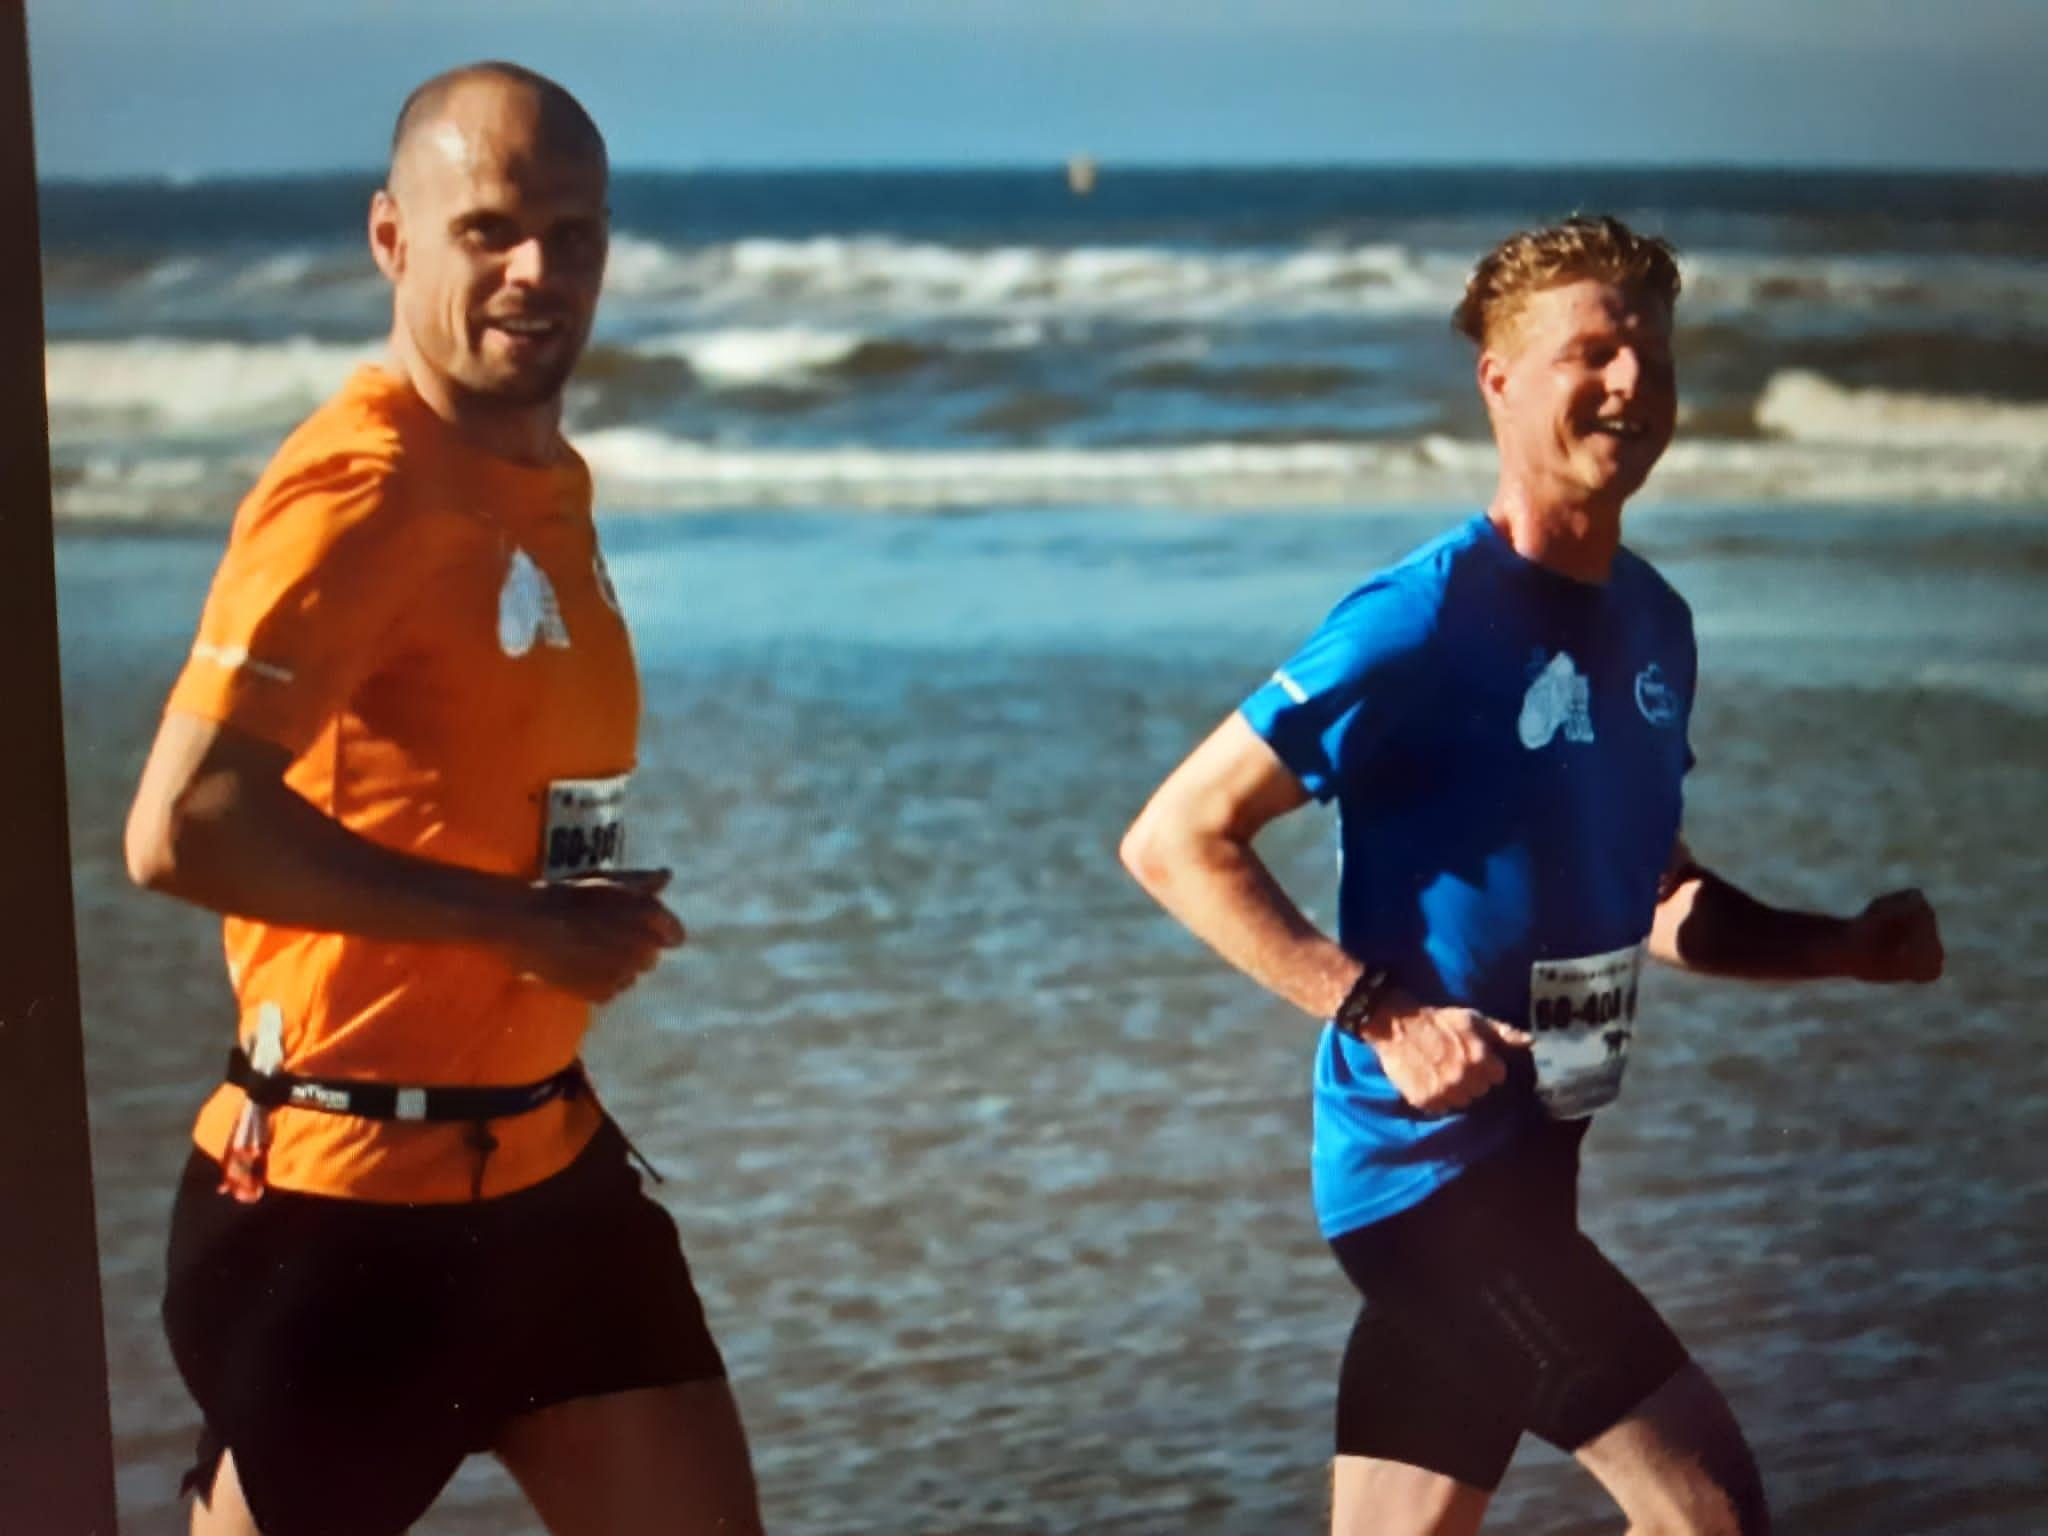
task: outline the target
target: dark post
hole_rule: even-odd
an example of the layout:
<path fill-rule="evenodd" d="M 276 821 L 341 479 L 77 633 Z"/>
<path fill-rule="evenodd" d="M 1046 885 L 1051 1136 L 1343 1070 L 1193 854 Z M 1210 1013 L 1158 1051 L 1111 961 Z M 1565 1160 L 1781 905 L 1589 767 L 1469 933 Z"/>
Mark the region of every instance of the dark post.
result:
<path fill-rule="evenodd" d="M 115 1524 L 111 1438 L 90 1168 L 64 777 L 37 208 L 24 3 L 14 0 L 0 11 L 0 658 L 0 695 L 6 725 L 0 732 L 0 1232 L 0 1530 L 61 1536 L 113 1536 Z"/>

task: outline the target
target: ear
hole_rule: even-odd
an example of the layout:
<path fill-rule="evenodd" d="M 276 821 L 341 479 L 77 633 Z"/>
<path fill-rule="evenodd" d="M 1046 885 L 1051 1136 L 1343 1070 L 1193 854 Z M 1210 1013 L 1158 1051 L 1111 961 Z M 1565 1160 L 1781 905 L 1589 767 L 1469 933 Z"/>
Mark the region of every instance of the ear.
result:
<path fill-rule="evenodd" d="M 373 196 L 369 209 L 368 236 L 373 258 L 382 273 L 390 280 L 396 282 L 403 273 L 406 253 L 402 214 L 398 202 L 387 189 L 380 188 Z"/>
<path fill-rule="evenodd" d="M 1503 401 L 1508 379 L 1508 369 L 1501 355 L 1490 349 L 1481 349 L 1475 368 L 1476 383 L 1483 402 L 1491 413 Z"/>

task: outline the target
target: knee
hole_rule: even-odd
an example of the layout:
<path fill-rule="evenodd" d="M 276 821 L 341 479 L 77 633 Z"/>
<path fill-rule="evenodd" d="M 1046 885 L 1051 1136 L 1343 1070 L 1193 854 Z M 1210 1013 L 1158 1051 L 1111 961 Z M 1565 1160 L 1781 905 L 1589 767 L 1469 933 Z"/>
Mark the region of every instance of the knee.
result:
<path fill-rule="evenodd" d="M 1756 1463 L 1745 1444 L 1733 1467 L 1723 1469 L 1715 1481 L 1718 1510 L 1715 1522 L 1706 1528 L 1717 1536 L 1770 1536 L 1771 1520 L 1768 1502 Z"/>
<path fill-rule="evenodd" d="M 1771 1536 L 1771 1522 L 1768 1504 L 1759 1481 L 1752 1477 L 1733 1481 L 1707 1480 L 1653 1516 L 1632 1518 L 1627 1536 Z"/>

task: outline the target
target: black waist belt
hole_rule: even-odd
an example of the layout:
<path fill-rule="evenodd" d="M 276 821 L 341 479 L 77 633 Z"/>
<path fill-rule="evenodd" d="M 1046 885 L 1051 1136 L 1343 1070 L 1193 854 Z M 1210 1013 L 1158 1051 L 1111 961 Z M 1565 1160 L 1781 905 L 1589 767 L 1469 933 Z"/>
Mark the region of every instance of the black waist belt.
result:
<path fill-rule="evenodd" d="M 239 1045 L 229 1055 L 225 1080 L 245 1090 L 252 1102 L 265 1109 L 294 1107 L 379 1120 L 476 1122 L 528 1113 L 558 1098 L 573 1100 L 589 1089 L 580 1060 L 542 1081 L 520 1086 L 468 1086 L 414 1087 L 356 1079 L 326 1079 L 257 1071 Z"/>

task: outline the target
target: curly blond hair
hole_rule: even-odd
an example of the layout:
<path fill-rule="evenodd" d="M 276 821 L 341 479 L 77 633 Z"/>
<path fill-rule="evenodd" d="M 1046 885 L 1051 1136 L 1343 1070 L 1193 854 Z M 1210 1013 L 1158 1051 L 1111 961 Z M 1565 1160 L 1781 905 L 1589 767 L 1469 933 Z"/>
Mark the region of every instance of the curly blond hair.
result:
<path fill-rule="evenodd" d="M 1534 293 L 1584 280 L 1605 282 L 1636 295 L 1657 298 L 1667 306 L 1674 305 L 1682 286 L 1674 248 L 1662 238 L 1640 235 L 1613 216 L 1574 215 L 1557 224 L 1516 232 L 1478 261 L 1452 318 L 1454 328 L 1483 348 L 1502 335 Z"/>

